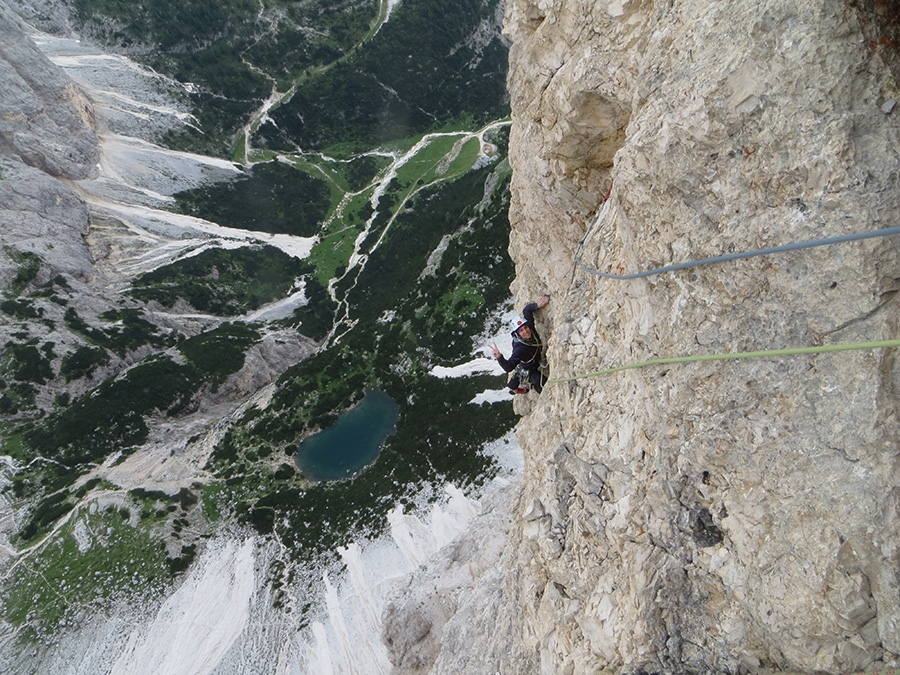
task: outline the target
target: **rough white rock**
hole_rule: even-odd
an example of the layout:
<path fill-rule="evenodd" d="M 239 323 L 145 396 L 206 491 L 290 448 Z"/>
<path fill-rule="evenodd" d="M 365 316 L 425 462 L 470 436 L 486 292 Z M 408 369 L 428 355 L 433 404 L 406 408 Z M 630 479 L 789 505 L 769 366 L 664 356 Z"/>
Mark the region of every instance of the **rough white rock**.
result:
<path fill-rule="evenodd" d="M 4 93 L 0 103 L 0 149 L 53 176 L 77 179 L 96 175 L 96 165 L 99 159 L 99 145 L 93 129 L 93 113 L 91 104 L 83 94 L 25 35 L 23 24 L 5 3 L 0 3 L 0 84 Z"/>
<path fill-rule="evenodd" d="M 481 503 L 481 512 L 467 530 L 401 583 L 386 606 L 382 616 L 382 640 L 388 648 L 395 675 L 513 672 L 535 672 L 537 664 L 531 654 L 512 654 L 508 648 L 518 642 L 516 633 L 521 624 L 509 615 L 511 598 L 506 597 L 505 580 L 513 554 L 504 550 L 513 518 L 511 513 L 521 494 L 520 476 L 502 488 L 488 491 Z M 500 670 L 504 664 L 509 664 L 512 655 L 516 670 Z"/>
<path fill-rule="evenodd" d="M 900 334 L 896 297 L 900 268 L 896 236 L 701 267 L 635 281 L 611 281 L 572 268 L 576 251 L 589 268 L 620 274 L 727 253 L 900 225 L 898 121 L 881 107 L 898 95 L 894 56 L 871 35 L 881 19 L 864 7 L 838 2 L 573 2 L 514 0 L 507 4 L 506 31 L 512 42 L 509 84 L 513 111 L 510 157 L 514 168 L 511 247 L 521 301 L 549 290 L 554 299 L 542 316 L 553 375 L 568 376 L 657 357 L 768 349 L 894 338 Z M 538 402 L 520 403 L 520 438 L 527 457 L 523 500 L 530 515 L 514 524 L 508 551 L 518 556 L 503 593 L 519 615 L 518 649 L 539 659 L 543 672 L 717 672 L 763 668 L 844 673 L 895 660 L 900 648 L 897 385 L 900 378 L 893 350 L 874 350 L 815 356 L 673 365 L 549 385 Z"/>

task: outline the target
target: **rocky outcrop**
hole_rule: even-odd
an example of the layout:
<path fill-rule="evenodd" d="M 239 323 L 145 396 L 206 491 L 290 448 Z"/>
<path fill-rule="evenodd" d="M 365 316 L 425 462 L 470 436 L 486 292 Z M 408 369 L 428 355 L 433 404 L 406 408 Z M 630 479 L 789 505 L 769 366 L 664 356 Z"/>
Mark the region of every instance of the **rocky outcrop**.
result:
<path fill-rule="evenodd" d="M 300 334 L 292 329 L 267 331 L 262 337 L 260 341 L 249 348 L 245 355 L 245 365 L 240 370 L 226 378 L 225 382 L 214 387 L 214 391 L 204 392 L 200 403 L 201 409 L 212 407 L 224 402 L 239 402 L 246 399 L 274 381 L 292 365 L 308 357 L 315 352 L 318 345 L 315 341 Z"/>
<path fill-rule="evenodd" d="M 548 290 L 554 297 L 543 318 L 553 376 L 566 377 L 659 357 L 845 343 L 899 337 L 900 240 L 893 236 L 706 266 L 631 281 L 602 279 L 572 265 L 577 251 L 587 267 L 619 275 L 727 253 L 900 225 L 898 83 L 890 67 L 896 18 L 881 4 L 826 2 L 687 2 L 513 0 L 507 4 L 506 31 L 512 42 L 509 84 L 513 111 L 510 151 L 514 169 L 511 252 L 519 270 L 516 289 L 522 301 Z M 900 470 L 897 409 L 900 375 L 893 350 L 660 366 L 549 384 L 539 401 L 522 404 L 519 433 L 526 457 L 525 491 L 514 515 L 505 593 L 521 614 L 518 649 L 540 660 L 542 672 L 753 672 L 761 668 L 839 673 L 895 662 L 900 654 Z"/>
<path fill-rule="evenodd" d="M 38 255 L 53 274 L 62 273 L 84 280 L 90 271 L 91 259 L 83 237 L 87 233 L 88 215 L 86 207 L 73 190 L 58 179 L 79 179 L 96 175 L 100 155 L 99 144 L 92 127 L 93 118 L 90 102 L 61 70 L 47 59 L 27 36 L 21 22 L 5 3 L 0 2 L 0 88 L 3 92 L 0 107 L 0 217 L 4 246 Z M 8 282 L 16 273 L 17 265 L 4 257 L 0 261 L 0 281 Z"/>
<path fill-rule="evenodd" d="M 88 249 L 82 237 L 88 232 L 88 211 L 74 191 L 58 180 L 37 169 L 27 166 L 11 157 L 0 157 L 0 220 L 2 224 L 4 246 L 36 254 L 49 265 L 52 274 L 62 273 L 83 279 L 90 273 L 91 259 Z M 0 260 L 0 282 L 4 287 L 15 276 L 18 266 L 4 256 Z"/>
<path fill-rule="evenodd" d="M 509 645 L 517 643 L 516 634 L 510 633 L 521 626 L 514 616 L 508 615 L 512 599 L 505 596 L 504 565 L 511 552 L 505 550 L 512 519 L 509 507 L 522 487 L 518 479 L 488 491 L 480 504 L 480 514 L 466 531 L 401 583 L 382 615 L 382 640 L 388 649 L 395 674 L 410 675 L 428 673 L 490 673 L 509 653 Z M 536 666 L 526 654 L 516 661 L 516 669 L 503 672 L 533 672 Z"/>
<path fill-rule="evenodd" d="M 672 356 L 727 353 L 888 339 L 899 337 L 900 241 L 894 236 L 743 259 L 632 280 L 608 280 L 579 267 L 621 275 L 729 253 L 900 226 L 897 13 L 888 3 L 708 2 L 510 0 L 504 29 L 512 41 L 509 85 L 513 112 L 511 238 L 520 304 L 548 290 L 554 298 L 539 321 L 554 378 L 539 398 L 516 397 L 526 471 L 502 557 L 502 574 L 472 579 L 469 591 L 442 590 L 421 571 L 428 593 L 404 590 L 391 613 L 419 623 L 414 641 L 393 644 L 396 672 L 612 673 L 771 672 L 848 672 L 898 666 L 900 656 L 900 475 L 898 405 L 900 374 L 893 349 L 654 366 L 587 378 L 598 369 Z M 464 645 L 447 629 L 452 625 L 503 627 L 469 631 Z"/>
<path fill-rule="evenodd" d="M 63 72 L 41 53 L 25 33 L 21 22 L 5 3 L 0 3 L 0 85 L 4 93 L 0 107 L 0 150 L 5 154 L 16 156 L 26 163 L 55 177 L 81 179 L 95 176 L 100 155 L 98 141 L 93 129 L 93 116 L 91 103 Z"/>

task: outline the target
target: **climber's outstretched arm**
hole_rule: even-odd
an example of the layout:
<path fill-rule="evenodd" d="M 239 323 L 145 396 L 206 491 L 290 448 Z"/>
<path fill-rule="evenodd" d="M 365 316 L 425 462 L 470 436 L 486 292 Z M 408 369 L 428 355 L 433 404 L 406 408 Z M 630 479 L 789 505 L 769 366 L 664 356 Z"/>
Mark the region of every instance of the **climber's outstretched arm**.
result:
<path fill-rule="evenodd" d="M 504 357 L 495 343 L 494 342 L 491 346 L 492 355 L 498 362 L 505 372 L 510 372 L 515 369 L 516 365 L 520 362 L 520 359 L 515 358 L 515 349 L 513 354 L 509 360 Z"/>
<path fill-rule="evenodd" d="M 549 295 L 543 295 L 535 302 L 528 303 L 523 309 L 523 316 L 525 320 L 533 330 L 534 326 L 534 312 L 547 306 L 550 301 Z"/>

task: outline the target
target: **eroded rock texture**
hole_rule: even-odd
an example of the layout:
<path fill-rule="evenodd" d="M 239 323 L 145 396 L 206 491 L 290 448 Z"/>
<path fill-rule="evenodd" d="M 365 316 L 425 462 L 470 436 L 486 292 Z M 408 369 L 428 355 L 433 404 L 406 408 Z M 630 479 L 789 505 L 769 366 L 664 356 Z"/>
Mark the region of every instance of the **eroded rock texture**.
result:
<path fill-rule="evenodd" d="M 899 337 L 900 236 L 883 237 L 702 266 L 630 281 L 604 279 L 574 265 L 576 254 L 590 270 L 625 274 L 713 256 L 900 226 L 898 68 L 900 9 L 896 2 L 710 2 L 510 0 L 504 25 L 512 44 L 509 86 L 513 111 L 511 241 L 520 303 L 549 291 L 554 299 L 540 316 L 553 377 L 541 397 L 517 397 L 526 466 L 522 490 L 512 501 L 512 525 L 498 562 L 503 572 L 471 579 L 468 592 L 451 592 L 453 618 L 424 609 L 445 601 L 414 592 L 397 599 L 394 616 L 442 617 L 391 655 L 399 673 L 501 672 L 536 673 L 848 672 L 896 666 L 900 649 L 900 481 L 897 352 L 889 349 L 653 366 L 601 377 L 582 377 L 599 369 L 670 356 L 727 353 L 890 339 Z M 467 644 L 434 636 L 450 625 L 495 626 L 493 631 L 469 631 Z"/>
<path fill-rule="evenodd" d="M 100 154 L 98 141 L 93 128 L 93 112 L 91 103 L 63 72 L 49 61 L 26 35 L 22 23 L 5 3 L 0 3 L 0 83 L 4 92 L 0 104 L 0 152 L 18 157 L 22 161 L 55 177 L 77 179 L 95 176 Z"/>
<path fill-rule="evenodd" d="M 4 2 L 0 2 L 0 112 L 0 218 L 4 246 L 37 254 L 48 260 L 59 271 L 83 278 L 89 273 L 90 256 L 82 237 L 87 232 L 88 212 L 74 191 L 61 180 L 80 179 L 96 175 L 100 153 L 98 140 L 93 130 L 93 112 L 90 102 L 62 71 L 43 55 L 25 33 L 23 24 Z M 0 255 L 0 281 L 7 282 L 16 274 L 16 265 Z"/>
<path fill-rule="evenodd" d="M 542 325 L 554 377 L 569 377 L 652 358 L 878 340 L 899 337 L 900 237 L 880 238 L 704 266 L 632 281 L 605 280 L 573 266 L 577 251 L 588 268 L 621 274 L 717 255 L 900 225 L 900 112 L 895 74 L 897 3 L 687 0 L 683 2 L 510 0 L 505 29 L 512 42 L 511 69 L 513 195 L 511 251 L 517 264 L 520 302 L 548 290 L 554 297 Z M 521 616 L 521 649 L 549 673 L 753 671 L 760 667 L 797 671 L 848 672 L 896 660 L 900 647 L 900 476 L 897 415 L 900 372 L 893 349 L 661 366 L 549 385 L 538 402 L 518 403 L 525 416 L 518 431 L 527 456 L 524 494 L 516 509 L 505 582 Z"/>

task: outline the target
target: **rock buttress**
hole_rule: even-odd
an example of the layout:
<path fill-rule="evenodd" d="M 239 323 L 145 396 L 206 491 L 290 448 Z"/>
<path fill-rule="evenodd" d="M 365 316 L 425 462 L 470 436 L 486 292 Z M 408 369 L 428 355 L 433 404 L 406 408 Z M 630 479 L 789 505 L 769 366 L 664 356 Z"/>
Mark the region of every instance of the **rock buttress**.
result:
<path fill-rule="evenodd" d="M 899 337 L 900 237 L 880 238 L 707 266 L 631 281 L 604 280 L 573 267 L 576 250 L 590 268 L 620 274 L 729 253 L 900 225 L 900 111 L 891 40 L 892 4 L 781 1 L 579 2 L 509 0 L 505 32 L 512 41 L 509 83 L 513 116 L 510 152 L 514 170 L 510 250 L 517 264 L 519 301 L 552 293 L 543 327 L 553 376 L 566 377 L 653 358 L 878 340 Z M 848 672 L 895 661 L 900 650 L 900 482 L 897 354 L 890 349 L 834 354 L 661 366 L 549 385 L 518 428 L 526 456 L 525 491 L 514 517 L 505 595 L 521 610 L 521 649 L 539 659 L 545 672 L 735 672 L 763 667 L 794 671 Z"/>

